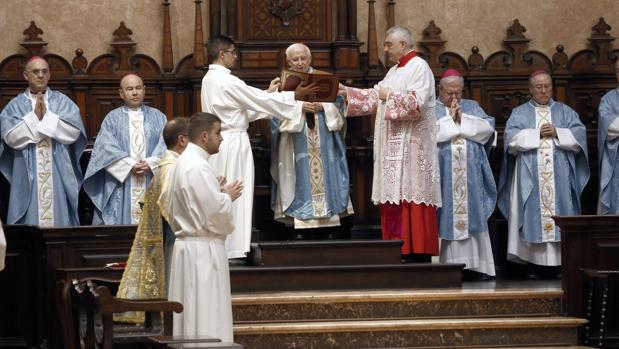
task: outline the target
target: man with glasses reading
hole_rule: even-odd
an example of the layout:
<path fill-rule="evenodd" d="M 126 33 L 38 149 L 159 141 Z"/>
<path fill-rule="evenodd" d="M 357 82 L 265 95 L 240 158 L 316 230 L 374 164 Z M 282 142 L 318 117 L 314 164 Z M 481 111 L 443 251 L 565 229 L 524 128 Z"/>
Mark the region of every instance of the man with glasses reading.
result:
<path fill-rule="evenodd" d="M 141 209 L 138 201 L 144 193 L 159 163 L 160 158 L 166 148 L 162 134 L 167 120 L 166 116 L 157 109 L 144 105 L 145 87 L 141 78 L 134 74 L 128 74 L 121 79 L 119 93 L 125 104 L 109 112 L 103 121 L 93 149 L 84 180 L 84 189 L 96 207 L 92 224 L 137 224 L 141 214 Z"/>
<path fill-rule="evenodd" d="M 504 153 L 498 189 L 498 208 L 508 220 L 508 260 L 519 263 L 530 263 L 528 277 L 533 278 L 546 275 L 555 276 L 560 270 L 556 267 L 561 265 L 560 230 L 555 224 L 552 215 L 580 215 L 580 196 L 589 178 L 586 130 L 577 113 L 568 106 L 552 99 L 552 81 L 550 75 L 541 69 L 533 72 L 529 80 L 529 89 L 532 99 L 514 109 L 505 126 L 504 139 Z M 538 266 L 555 267 L 546 268 Z"/>
<path fill-rule="evenodd" d="M 0 170 L 10 184 L 7 224 L 31 224 L 46 227 L 79 225 L 79 221 L 77 208 L 79 191 L 82 184 L 82 175 L 79 160 L 87 141 L 86 135 L 79 110 L 76 104 L 63 94 L 49 88 L 50 70 L 48 63 L 42 57 L 34 56 L 27 61 L 23 75 L 28 84 L 28 88 L 9 102 L 0 115 L 0 128 L 2 140 L 0 144 Z"/>

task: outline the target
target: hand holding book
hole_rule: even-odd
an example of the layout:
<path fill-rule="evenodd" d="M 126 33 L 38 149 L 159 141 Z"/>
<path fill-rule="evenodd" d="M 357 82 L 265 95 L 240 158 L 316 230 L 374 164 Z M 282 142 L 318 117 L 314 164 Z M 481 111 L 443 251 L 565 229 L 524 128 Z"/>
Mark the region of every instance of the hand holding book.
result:
<path fill-rule="evenodd" d="M 282 91 L 295 91 L 295 98 L 298 100 L 313 102 L 334 102 L 337 96 L 339 80 L 337 75 L 321 72 L 305 73 L 287 70 L 283 70 L 281 76 L 281 85 Z"/>

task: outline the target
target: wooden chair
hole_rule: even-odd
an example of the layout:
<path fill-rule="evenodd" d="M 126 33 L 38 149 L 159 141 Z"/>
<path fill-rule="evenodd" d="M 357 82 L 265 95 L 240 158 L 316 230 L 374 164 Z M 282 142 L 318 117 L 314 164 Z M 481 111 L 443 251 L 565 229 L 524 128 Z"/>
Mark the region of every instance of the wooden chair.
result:
<path fill-rule="evenodd" d="M 93 348 L 112 349 L 114 344 L 129 343 L 141 343 L 145 345 L 150 343 L 147 337 L 162 335 L 172 336 L 172 312 L 180 313 L 183 309 L 182 304 L 162 299 L 134 300 L 121 299 L 113 296 L 109 289 L 117 288 L 117 283 L 112 283 L 108 280 L 96 280 L 90 279 L 83 281 L 75 281 L 74 287 L 78 297 L 79 306 L 78 325 L 81 348 Z M 129 311 L 145 312 L 145 323 L 140 325 L 119 323 L 115 324 L 113 320 L 113 314 Z"/>

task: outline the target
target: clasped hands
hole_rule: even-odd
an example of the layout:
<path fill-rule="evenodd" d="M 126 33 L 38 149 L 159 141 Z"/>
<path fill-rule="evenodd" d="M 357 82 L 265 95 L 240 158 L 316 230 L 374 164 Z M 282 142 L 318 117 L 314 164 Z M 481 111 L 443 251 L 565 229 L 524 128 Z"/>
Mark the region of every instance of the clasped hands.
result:
<path fill-rule="evenodd" d="M 37 116 L 39 120 L 42 120 L 47 111 L 43 95 L 40 91 L 36 96 L 36 100 L 34 110 L 35 115 Z"/>
<path fill-rule="evenodd" d="M 557 135 L 556 128 L 552 125 L 550 123 L 546 123 L 541 126 L 540 131 L 540 136 L 544 138 L 555 138 Z"/>
<path fill-rule="evenodd" d="M 458 102 L 456 98 L 453 98 L 450 107 L 448 108 L 450 116 L 451 116 L 454 121 L 455 122 L 459 124 L 461 122 L 462 114 L 460 103 Z"/>
<path fill-rule="evenodd" d="M 235 201 L 242 194 L 243 186 L 242 182 L 237 180 L 227 185 L 227 179 L 223 176 L 217 176 L 217 180 L 219 184 L 220 190 L 222 193 L 226 193 L 230 196 L 232 201 Z"/>
<path fill-rule="evenodd" d="M 131 170 L 131 173 L 136 176 L 142 176 L 147 174 L 150 170 L 150 168 L 148 164 L 145 160 L 139 160 L 139 161 L 135 163 Z"/>

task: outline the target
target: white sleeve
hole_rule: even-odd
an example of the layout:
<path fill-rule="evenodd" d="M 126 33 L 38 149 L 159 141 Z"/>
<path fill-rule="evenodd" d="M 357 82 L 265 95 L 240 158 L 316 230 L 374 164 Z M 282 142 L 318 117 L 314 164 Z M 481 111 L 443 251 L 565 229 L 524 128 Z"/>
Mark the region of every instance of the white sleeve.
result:
<path fill-rule="evenodd" d="M 344 116 L 343 116 L 335 103 L 321 103 L 324 111 L 325 119 L 327 125 L 328 131 L 340 131 L 344 124 Z"/>
<path fill-rule="evenodd" d="M 580 146 L 573 135 L 569 128 L 556 128 L 557 137 L 554 141 L 555 145 L 560 148 L 566 150 L 578 153 L 581 149 Z"/>
<path fill-rule="evenodd" d="M 48 110 L 39 124 L 39 133 L 54 139 L 63 144 L 71 144 L 77 140 L 80 134 L 80 130 L 77 128 L 61 120 L 58 115 Z"/>
<path fill-rule="evenodd" d="M 463 113 L 462 116 L 460 131 L 462 135 L 466 138 L 470 140 L 481 144 L 485 144 L 491 138 L 494 133 L 494 130 L 490 124 L 486 121 L 478 117 L 471 115 Z"/>
<path fill-rule="evenodd" d="M 35 144 L 40 141 L 39 130 L 39 122 L 38 118 L 34 112 L 30 112 L 23 117 L 22 121 L 11 129 L 7 131 L 3 138 L 3 139 L 9 147 L 19 150 L 24 148 L 29 144 Z"/>
<path fill-rule="evenodd" d="M 108 173 L 117 179 L 121 183 L 125 181 L 134 165 L 137 162 L 130 157 L 126 157 L 119 160 L 107 166 L 105 169 Z"/>
<path fill-rule="evenodd" d="M 279 119 L 289 119 L 294 115 L 299 115 L 303 104 L 295 103 L 294 95 L 294 91 L 276 92 L 271 93 L 246 85 L 234 85 L 228 87 L 225 92 L 227 98 L 231 99 L 243 107 L 242 109 L 250 110 L 256 112 L 269 114 Z"/>
<path fill-rule="evenodd" d="M 440 143 L 445 142 L 450 140 L 455 136 L 459 135 L 460 131 L 458 127 L 454 121 L 452 117 L 443 117 L 437 121 L 438 130 L 437 133 L 437 142 Z"/>
<path fill-rule="evenodd" d="M 197 217 L 201 217 L 202 225 L 206 227 L 209 232 L 220 235 L 228 235 L 234 230 L 234 226 L 232 218 L 232 201 L 229 195 L 221 192 L 217 180 L 206 173 L 196 168 L 193 168 L 186 173 L 188 187 L 181 188 L 187 195 L 190 210 L 194 211 L 192 216 Z"/>
<path fill-rule="evenodd" d="M 160 157 L 156 156 L 150 156 L 152 157 L 147 157 L 145 160 L 152 172 L 154 175 L 159 167 Z"/>
<path fill-rule="evenodd" d="M 613 121 L 609 126 L 608 131 L 608 135 L 607 139 L 609 140 L 613 140 L 619 137 L 619 117 L 616 117 Z"/>
<path fill-rule="evenodd" d="M 539 148 L 540 142 L 540 131 L 537 129 L 523 129 L 517 133 L 509 140 L 508 147 L 508 152 L 513 155 L 517 154 L 517 153 Z"/>

